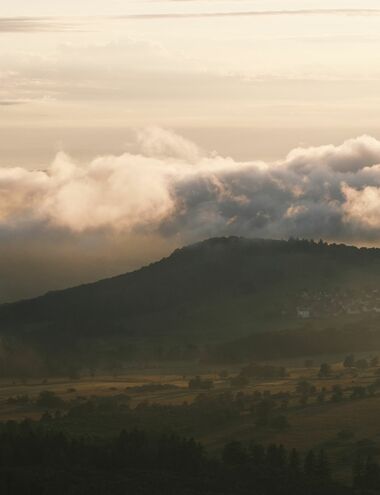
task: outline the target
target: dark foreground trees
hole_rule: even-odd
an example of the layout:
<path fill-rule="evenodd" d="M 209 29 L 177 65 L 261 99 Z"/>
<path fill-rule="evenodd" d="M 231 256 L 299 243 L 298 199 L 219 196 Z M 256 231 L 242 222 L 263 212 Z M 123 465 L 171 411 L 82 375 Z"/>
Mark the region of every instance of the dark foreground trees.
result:
<path fill-rule="evenodd" d="M 365 459 L 359 456 L 356 460 L 354 467 L 354 476 L 353 480 L 354 488 L 360 493 L 367 494 L 371 494 L 380 493 L 380 467 L 378 463 L 370 456 Z"/>
<path fill-rule="evenodd" d="M 173 434 L 151 435 L 139 430 L 121 432 L 116 438 L 107 440 L 94 438 L 71 438 L 63 433 L 52 432 L 30 422 L 18 423 L 9 423 L 0 427 L 0 494 L 45 495 L 103 494 L 114 495 L 124 494 L 143 495 L 298 495 L 349 495 L 351 490 L 332 482 L 328 461 L 322 452 L 301 456 L 296 450 L 288 451 L 282 446 L 272 445 L 267 448 L 253 443 L 247 447 L 235 441 L 225 446 L 221 459 L 207 457 L 201 445 L 193 440 L 185 439 Z"/>

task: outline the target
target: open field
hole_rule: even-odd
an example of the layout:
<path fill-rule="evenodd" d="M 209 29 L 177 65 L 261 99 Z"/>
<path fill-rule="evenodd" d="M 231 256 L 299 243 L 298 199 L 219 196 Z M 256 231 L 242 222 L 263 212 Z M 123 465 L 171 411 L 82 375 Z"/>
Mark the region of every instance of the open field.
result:
<path fill-rule="evenodd" d="M 51 424 L 74 434 L 89 434 L 112 436 L 121 430 L 139 426 L 150 429 L 158 429 L 168 424 L 181 433 L 201 440 L 211 452 L 217 453 L 226 442 L 234 440 L 245 442 L 254 441 L 266 445 L 274 443 L 304 451 L 323 448 L 328 454 L 338 476 L 346 480 L 351 474 L 351 468 L 358 454 L 378 456 L 380 452 L 380 388 L 375 390 L 370 388 L 379 378 L 379 366 L 362 369 L 343 367 L 342 359 L 331 362 L 331 374 L 327 377 L 319 377 L 319 362 L 306 367 L 298 361 L 280 363 L 286 366 L 286 377 L 253 378 L 243 387 L 231 386 L 230 380 L 240 372 L 241 366 L 222 368 L 185 363 L 177 363 L 166 367 L 132 368 L 117 376 L 82 377 L 75 380 L 56 379 L 20 381 L 4 380 L 0 382 L 0 421 L 31 419 L 38 420 L 49 410 L 53 415 L 56 409 L 61 409 L 60 418 Z M 259 401 L 271 400 L 275 411 L 287 418 L 285 427 L 259 426 L 254 411 Z M 231 417 L 202 425 L 199 419 L 213 413 L 219 398 L 226 396 L 236 410 L 237 397 L 244 403 Z M 71 411 L 91 402 L 102 404 L 107 401 L 127 400 L 128 414 L 118 404 L 95 415 L 82 417 L 73 415 Z M 58 407 L 46 408 L 38 404 L 38 399 L 43 392 L 51 392 L 64 402 Z M 189 389 L 189 380 L 196 376 L 212 381 L 212 388 L 204 390 Z M 185 405 L 198 404 L 201 396 L 212 404 L 205 402 L 201 416 L 190 416 Z M 305 399 L 299 389 L 300 382 L 306 382 L 314 389 Z M 367 391 L 360 397 L 352 397 L 354 388 Z M 338 387 L 341 391 L 340 398 L 334 398 L 333 392 Z M 156 419 L 154 405 L 170 409 L 159 409 Z M 318 392 L 325 390 L 323 401 L 319 398 Z M 140 415 L 140 407 L 147 407 Z M 169 420 L 173 414 L 173 425 Z"/>

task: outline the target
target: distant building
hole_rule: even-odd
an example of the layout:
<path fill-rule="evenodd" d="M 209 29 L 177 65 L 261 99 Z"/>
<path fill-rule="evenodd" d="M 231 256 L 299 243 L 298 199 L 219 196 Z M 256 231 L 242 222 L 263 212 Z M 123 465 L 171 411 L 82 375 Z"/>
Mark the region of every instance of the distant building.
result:
<path fill-rule="evenodd" d="M 310 309 L 306 308 L 297 308 L 297 315 L 299 318 L 306 319 L 310 318 L 311 314 L 310 313 Z"/>

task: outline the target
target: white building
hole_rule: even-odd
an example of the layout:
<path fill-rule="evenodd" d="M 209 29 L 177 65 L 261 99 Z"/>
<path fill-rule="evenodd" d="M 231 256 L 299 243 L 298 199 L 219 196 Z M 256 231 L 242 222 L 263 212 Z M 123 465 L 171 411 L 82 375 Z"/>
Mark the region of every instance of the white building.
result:
<path fill-rule="evenodd" d="M 306 319 L 310 318 L 311 314 L 310 313 L 310 309 L 306 308 L 297 308 L 297 316 L 300 318 Z"/>

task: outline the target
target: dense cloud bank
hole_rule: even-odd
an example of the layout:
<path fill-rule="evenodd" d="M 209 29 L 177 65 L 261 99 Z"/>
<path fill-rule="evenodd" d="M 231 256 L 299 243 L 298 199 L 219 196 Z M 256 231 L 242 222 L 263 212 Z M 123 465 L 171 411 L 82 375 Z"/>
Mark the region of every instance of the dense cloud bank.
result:
<path fill-rule="evenodd" d="M 164 236 L 180 235 L 187 241 L 213 235 L 233 234 L 270 237 L 298 236 L 350 241 L 363 240 L 378 241 L 380 237 L 380 141 L 368 136 L 364 136 L 349 140 L 338 146 L 331 145 L 309 148 L 294 149 L 282 160 L 270 163 L 258 161 L 238 162 L 231 158 L 205 153 L 194 144 L 171 132 L 161 129 L 153 128 L 139 132 L 132 150 L 120 156 L 101 156 L 86 164 L 79 164 L 61 152 L 46 170 L 29 170 L 25 168 L 0 168 L 0 236 L 14 236 L 25 230 L 39 236 L 50 231 L 67 231 L 69 235 L 89 232 L 154 233 Z"/>

